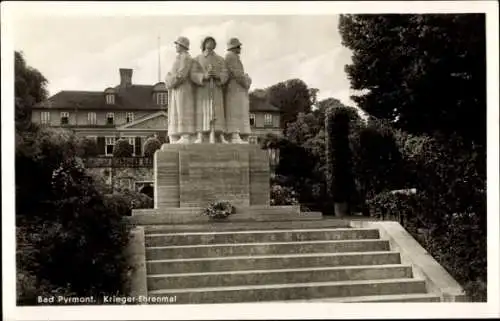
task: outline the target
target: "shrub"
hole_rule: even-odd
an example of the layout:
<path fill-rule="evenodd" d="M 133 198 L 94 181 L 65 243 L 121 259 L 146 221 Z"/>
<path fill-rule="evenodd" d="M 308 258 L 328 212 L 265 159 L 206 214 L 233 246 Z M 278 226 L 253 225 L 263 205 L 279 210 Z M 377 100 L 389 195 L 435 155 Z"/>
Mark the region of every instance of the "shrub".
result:
<path fill-rule="evenodd" d="M 106 207 L 118 213 L 122 216 L 130 216 L 133 209 L 148 208 L 153 208 L 153 200 L 145 194 L 133 191 L 124 191 L 122 192 L 105 195 L 104 199 Z"/>
<path fill-rule="evenodd" d="M 149 157 L 153 157 L 156 150 L 160 149 L 162 145 L 161 141 L 158 138 L 154 137 L 149 137 L 144 144 L 144 156 Z"/>
<path fill-rule="evenodd" d="M 327 194 L 333 201 L 341 203 L 350 201 L 353 193 L 354 185 L 352 173 L 351 154 L 348 137 L 349 135 L 349 124 L 352 112 L 350 108 L 339 107 L 328 109 L 325 118 L 326 140 L 326 172 Z"/>
<path fill-rule="evenodd" d="M 133 153 L 133 146 L 125 139 L 120 139 L 115 142 L 115 144 L 113 150 L 113 157 L 132 157 Z"/>
<path fill-rule="evenodd" d="M 367 204 L 371 210 L 370 215 L 380 219 L 387 219 L 396 220 L 400 222 L 404 222 L 415 218 L 417 214 L 413 213 L 416 209 L 417 197 L 413 195 L 402 194 L 398 193 L 384 192 L 374 196 L 373 198 L 367 200 Z"/>
<path fill-rule="evenodd" d="M 19 133 L 16 155 L 16 190 L 23 192 L 16 195 L 18 203 L 16 224 L 18 228 L 17 252 L 18 274 L 17 278 L 19 291 L 18 300 L 19 304 L 34 304 L 34 287 L 39 295 L 52 294 L 102 297 L 105 294 L 124 294 L 124 287 L 128 266 L 124 256 L 124 250 L 128 242 L 129 228 L 122 219 L 122 213 L 106 206 L 104 199 L 75 156 L 77 148 L 76 140 L 72 134 L 67 132 L 35 129 L 31 132 Z M 26 196 L 28 192 L 34 193 L 28 198 L 22 199 L 18 197 Z M 31 174 L 34 181 L 28 180 L 27 174 Z M 22 203 L 32 203 L 30 208 Z"/>
<path fill-rule="evenodd" d="M 96 140 L 83 137 L 84 138 L 79 138 L 77 142 L 77 148 L 78 148 L 77 152 L 78 156 L 83 157 L 95 157 L 99 155 L 98 145 L 97 144 Z"/>
<path fill-rule="evenodd" d="M 464 151 L 458 152 L 451 152 L 452 146 L 442 146 L 437 141 L 430 139 L 423 142 L 420 155 L 412 155 L 414 169 L 418 175 L 416 182 L 419 189 L 416 195 L 406 195 L 386 193 L 378 194 L 368 202 L 375 216 L 399 219 L 402 224 L 441 265 L 446 268 L 449 272 L 465 289 L 469 298 L 475 301 L 486 301 L 486 251 L 487 247 L 486 238 L 486 191 L 482 175 L 480 173 L 481 163 L 477 164 L 481 158 L 473 153 Z M 414 137 L 410 138 L 415 141 Z"/>
<path fill-rule="evenodd" d="M 270 202 L 270 206 L 287 205 L 298 205 L 299 203 L 297 193 L 293 189 L 293 188 L 280 185 L 276 184 L 271 185 Z"/>
<path fill-rule="evenodd" d="M 212 219 L 217 220 L 224 219 L 235 212 L 235 208 L 230 202 L 224 201 L 219 201 L 215 202 L 212 202 L 202 211 L 202 215 L 205 215 Z"/>
<path fill-rule="evenodd" d="M 355 178 L 357 190 L 359 194 L 359 201 L 363 202 L 366 198 L 370 198 L 379 193 L 386 191 L 408 187 L 406 184 L 411 184 L 408 180 L 404 171 L 405 165 L 401 152 L 397 144 L 393 129 L 388 125 L 372 120 L 364 127 L 352 133 L 350 137 L 350 144 L 352 152 L 352 167 Z"/>

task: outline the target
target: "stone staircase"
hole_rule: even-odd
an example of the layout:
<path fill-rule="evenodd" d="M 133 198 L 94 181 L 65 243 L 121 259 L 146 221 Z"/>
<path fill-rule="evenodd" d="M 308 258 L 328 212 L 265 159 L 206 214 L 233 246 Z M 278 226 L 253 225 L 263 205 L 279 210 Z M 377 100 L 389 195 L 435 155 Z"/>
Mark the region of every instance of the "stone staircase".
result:
<path fill-rule="evenodd" d="M 428 292 L 425 280 L 415 277 L 411 265 L 401 263 L 400 253 L 391 249 L 389 241 L 381 238 L 378 230 L 374 228 L 332 227 L 315 227 L 301 228 L 283 225 L 282 229 L 274 229 L 270 226 L 265 229 L 242 225 L 238 228 L 215 231 L 190 230 L 182 231 L 154 226 L 145 229 L 147 285 L 148 296 L 176 296 L 176 303 L 194 304 L 205 303 L 233 303 L 273 301 L 280 302 L 439 302 L 439 295 Z"/>

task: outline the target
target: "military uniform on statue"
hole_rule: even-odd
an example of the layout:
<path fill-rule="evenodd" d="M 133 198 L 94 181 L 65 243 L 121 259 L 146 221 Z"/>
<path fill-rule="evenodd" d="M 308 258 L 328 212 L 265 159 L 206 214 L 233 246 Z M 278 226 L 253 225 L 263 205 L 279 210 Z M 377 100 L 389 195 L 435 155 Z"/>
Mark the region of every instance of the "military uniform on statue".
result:
<path fill-rule="evenodd" d="M 175 41 L 177 56 L 171 70 L 166 77 L 166 83 L 168 90 L 169 107 L 168 110 L 168 134 L 170 142 L 174 144 L 182 144 L 189 143 L 191 135 L 194 133 L 194 84 L 191 82 L 190 75 L 193 60 L 188 52 L 190 43 L 186 37 L 180 37 Z"/>
<path fill-rule="evenodd" d="M 192 60 L 188 53 L 189 39 L 180 36 L 175 43 L 178 56 L 166 78 L 170 94 L 168 135 L 174 143 L 164 145 L 154 154 L 155 206 L 153 212 L 164 215 L 158 220 L 183 220 L 180 216 L 168 216 L 173 213 L 184 213 L 191 208 L 204 208 L 212 201 L 228 201 L 241 210 L 267 213 L 270 202 L 270 173 L 268 153 L 258 145 L 248 144 L 245 139 L 250 133 L 248 92 L 252 79 L 245 73 L 239 56 L 242 44 L 237 38 L 231 38 L 227 43 L 228 52 L 225 58 L 215 54 L 216 40 L 210 36 L 202 40 L 202 53 Z M 231 144 L 226 140 L 225 134 L 229 134 Z M 297 211 L 296 207 L 289 207 L 291 212 Z"/>
<path fill-rule="evenodd" d="M 251 84 L 251 79 L 245 72 L 240 57 L 242 43 L 236 38 L 232 38 L 228 41 L 227 48 L 228 51 L 225 57 L 225 61 L 229 72 L 229 80 L 226 88 L 225 99 L 227 130 L 231 137 L 231 143 L 249 143 L 241 139 L 242 135 L 248 137 L 251 132 L 249 120 L 249 95 L 248 91 Z"/>
<path fill-rule="evenodd" d="M 202 42 L 202 53 L 195 58 L 195 63 L 191 72 L 191 79 L 196 85 L 196 128 L 197 136 L 194 143 L 202 143 L 207 134 L 215 135 L 221 143 L 227 143 L 224 137 L 226 126 L 224 106 L 224 87 L 228 79 L 228 73 L 224 59 L 215 53 L 216 42 L 214 38 L 210 37 L 206 37 Z M 216 141 L 209 141 L 213 143 Z"/>

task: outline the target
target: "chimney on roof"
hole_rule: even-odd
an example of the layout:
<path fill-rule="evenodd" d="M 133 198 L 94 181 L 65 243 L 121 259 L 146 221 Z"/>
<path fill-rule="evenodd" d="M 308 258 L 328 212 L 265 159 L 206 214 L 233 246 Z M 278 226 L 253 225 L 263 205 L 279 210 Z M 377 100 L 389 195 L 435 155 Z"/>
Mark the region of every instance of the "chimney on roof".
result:
<path fill-rule="evenodd" d="M 119 69 L 120 75 L 120 87 L 128 87 L 132 85 L 132 76 L 133 70 L 131 69 L 127 69 L 121 68 Z"/>

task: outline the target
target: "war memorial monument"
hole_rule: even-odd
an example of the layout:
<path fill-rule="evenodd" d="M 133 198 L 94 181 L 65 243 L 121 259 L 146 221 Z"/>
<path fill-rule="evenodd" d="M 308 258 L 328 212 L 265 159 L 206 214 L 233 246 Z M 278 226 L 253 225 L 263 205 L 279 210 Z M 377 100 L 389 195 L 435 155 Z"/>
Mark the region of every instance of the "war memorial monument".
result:
<path fill-rule="evenodd" d="M 270 206 L 270 167 L 267 152 L 258 145 L 248 144 L 249 124 L 249 108 L 248 91 L 252 79 L 245 72 L 239 56 L 243 44 L 236 38 L 229 39 L 225 58 L 215 53 L 216 40 L 209 36 L 202 41 L 202 53 L 193 59 L 189 53 L 190 41 L 181 36 L 175 42 L 177 57 L 165 80 L 169 91 L 168 128 L 169 142 L 154 154 L 154 209 L 133 209 L 131 222 L 135 224 L 127 254 L 134 269 L 130 277 L 130 298 L 144 298 L 132 303 L 183 303 L 187 304 L 278 301 L 365 302 L 455 302 L 465 300 L 465 291 L 450 275 L 398 222 L 358 220 L 351 217 L 327 218 L 318 212 L 301 212 L 299 206 Z M 222 220 L 201 214 L 210 204 L 229 203 L 234 211 Z"/>

